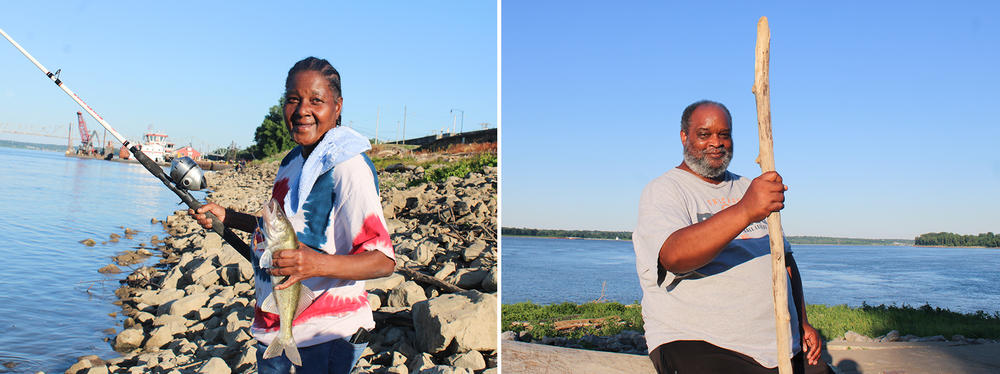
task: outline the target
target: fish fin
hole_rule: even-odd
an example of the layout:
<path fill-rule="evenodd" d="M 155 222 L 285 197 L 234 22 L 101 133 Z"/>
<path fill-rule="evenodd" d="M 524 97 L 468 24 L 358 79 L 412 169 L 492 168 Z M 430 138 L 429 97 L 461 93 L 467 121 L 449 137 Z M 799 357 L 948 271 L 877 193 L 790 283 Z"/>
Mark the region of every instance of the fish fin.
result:
<path fill-rule="evenodd" d="M 299 316 L 312 302 L 315 298 L 314 292 L 305 285 L 300 282 L 300 288 L 298 302 L 293 320 Z"/>
<path fill-rule="evenodd" d="M 289 360 L 296 366 L 302 366 L 302 363 L 300 355 L 294 340 L 286 341 L 282 340 L 279 336 L 274 339 L 270 345 L 268 345 L 263 355 L 263 359 L 267 359 L 279 356 L 284 353 Z"/>
<path fill-rule="evenodd" d="M 266 297 L 260 306 L 260 309 L 263 311 L 274 314 L 279 314 L 279 311 L 275 296 L 275 292 L 272 291 L 272 293 Z"/>
<path fill-rule="evenodd" d="M 284 344 L 284 352 L 287 358 L 296 366 L 302 366 L 302 363 L 298 349 L 294 339 Z"/>
<path fill-rule="evenodd" d="M 267 359 L 275 357 L 281 354 L 284 349 L 284 345 L 280 338 L 281 337 L 276 337 L 267 347 L 263 355 L 263 359 Z"/>
<path fill-rule="evenodd" d="M 268 250 L 265 250 L 258 261 L 260 268 L 264 269 L 268 269 L 272 267 L 272 252 Z"/>

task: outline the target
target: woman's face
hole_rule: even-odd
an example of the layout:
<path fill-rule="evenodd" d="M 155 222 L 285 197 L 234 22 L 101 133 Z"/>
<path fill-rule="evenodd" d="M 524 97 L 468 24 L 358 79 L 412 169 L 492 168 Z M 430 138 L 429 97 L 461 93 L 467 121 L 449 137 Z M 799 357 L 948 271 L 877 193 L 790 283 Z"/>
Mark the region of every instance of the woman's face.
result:
<path fill-rule="evenodd" d="M 334 127 L 342 109 L 342 98 L 331 89 L 327 80 L 318 71 L 302 71 L 293 76 L 285 92 L 286 100 L 284 106 L 284 118 L 293 139 L 296 143 L 306 147 L 315 146 L 325 133 Z"/>

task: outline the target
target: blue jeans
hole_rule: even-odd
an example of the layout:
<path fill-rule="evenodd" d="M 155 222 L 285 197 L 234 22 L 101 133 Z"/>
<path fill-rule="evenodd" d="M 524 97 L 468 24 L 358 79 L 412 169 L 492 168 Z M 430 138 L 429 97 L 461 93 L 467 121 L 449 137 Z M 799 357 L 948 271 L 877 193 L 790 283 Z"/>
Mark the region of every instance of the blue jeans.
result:
<path fill-rule="evenodd" d="M 298 347 L 303 366 L 296 368 L 296 374 L 349 374 L 367 347 L 367 343 L 355 344 L 349 343 L 347 339 L 342 338 L 307 347 Z M 259 374 L 268 374 L 289 373 L 292 366 L 292 364 L 284 354 L 268 359 L 263 359 L 263 354 L 268 346 L 258 343 L 256 356 Z"/>

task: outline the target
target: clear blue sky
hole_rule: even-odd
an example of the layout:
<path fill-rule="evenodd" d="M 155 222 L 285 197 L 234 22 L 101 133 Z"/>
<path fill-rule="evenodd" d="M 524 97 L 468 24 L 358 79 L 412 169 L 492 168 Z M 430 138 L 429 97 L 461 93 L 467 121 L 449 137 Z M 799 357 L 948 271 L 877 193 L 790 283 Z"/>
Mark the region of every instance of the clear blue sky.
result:
<path fill-rule="evenodd" d="M 379 138 L 393 140 L 402 135 L 397 130 L 406 105 L 406 138 L 424 136 L 452 124 L 451 109 L 465 110 L 464 129 L 477 129 L 485 122 L 497 127 L 497 4 L 490 2 L 447 1 L 431 2 L 177 2 L 123 2 L 45 1 L 5 3 L 0 14 L 0 26 L 50 70 L 61 69 L 64 82 L 128 139 L 138 139 L 150 124 L 180 145 L 219 147 L 234 141 L 242 148 L 252 144 L 254 130 L 283 92 L 286 73 L 295 62 L 310 55 L 328 59 L 342 74 L 345 103 L 343 123 L 370 137 L 375 137 L 376 113 L 380 111 Z M 9 129 L 48 129 L 64 135 L 70 122 L 76 138 L 76 104 L 5 40 L 0 41 L 0 125 Z M 12 136 L 0 132 L 0 138 L 62 144 L 66 139 Z M 87 116 L 88 127 L 100 129 L 99 123 Z"/>
<path fill-rule="evenodd" d="M 571 229 L 633 230 L 639 194 L 647 182 L 680 163 L 679 117 L 685 105 L 700 99 L 713 99 L 728 104 L 734 119 L 735 156 L 729 170 L 750 177 L 759 176 L 757 129 L 753 84 L 755 31 L 759 16 L 768 16 L 771 29 L 771 99 L 777 168 L 790 188 L 782 218 L 786 234 L 882 238 L 911 238 L 925 232 L 947 231 L 969 234 L 1000 230 L 1000 155 L 1000 6 L 995 2 L 856 2 L 651 2 L 504 2 L 502 12 L 502 226 Z"/>

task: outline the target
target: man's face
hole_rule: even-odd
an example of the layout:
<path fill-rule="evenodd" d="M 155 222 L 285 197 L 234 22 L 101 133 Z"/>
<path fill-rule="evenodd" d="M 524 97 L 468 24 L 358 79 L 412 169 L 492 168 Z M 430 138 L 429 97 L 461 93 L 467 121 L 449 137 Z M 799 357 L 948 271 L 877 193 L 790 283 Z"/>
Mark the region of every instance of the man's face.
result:
<path fill-rule="evenodd" d="M 684 149 L 684 161 L 696 173 L 707 178 L 715 178 L 723 174 L 727 169 L 733 153 L 733 145 L 731 137 L 731 125 L 727 120 L 725 113 L 722 109 L 714 105 L 708 104 L 697 107 L 690 117 L 688 132 L 681 132 L 681 138 Z"/>

